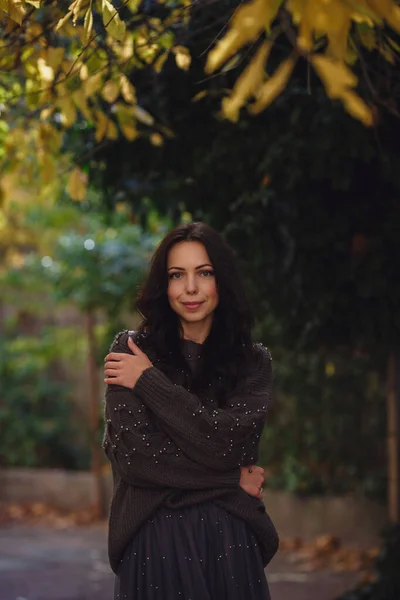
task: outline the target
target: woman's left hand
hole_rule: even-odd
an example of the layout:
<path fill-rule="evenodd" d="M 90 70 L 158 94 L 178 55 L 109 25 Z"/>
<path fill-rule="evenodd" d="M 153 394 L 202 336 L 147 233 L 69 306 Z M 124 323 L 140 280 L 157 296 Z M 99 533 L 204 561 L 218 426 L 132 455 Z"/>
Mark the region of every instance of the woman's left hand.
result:
<path fill-rule="evenodd" d="M 147 355 L 136 345 L 130 337 L 128 339 L 128 345 L 134 355 L 112 352 L 105 357 L 105 368 L 104 372 L 105 376 L 104 383 L 111 385 L 118 385 L 132 389 L 135 385 L 141 374 L 148 368 L 153 366 Z"/>

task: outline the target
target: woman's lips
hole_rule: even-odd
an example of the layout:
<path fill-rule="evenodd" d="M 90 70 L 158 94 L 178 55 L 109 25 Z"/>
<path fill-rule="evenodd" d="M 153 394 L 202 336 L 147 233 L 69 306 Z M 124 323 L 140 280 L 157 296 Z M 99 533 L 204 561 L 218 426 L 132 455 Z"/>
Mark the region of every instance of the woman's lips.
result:
<path fill-rule="evenodd" d="M 188 309 L 189 310 L 195 310 L 199 308 L 203 303 L 203 301 L 199 302 L 187 302 L 182 303 L 184 307 Z"/>

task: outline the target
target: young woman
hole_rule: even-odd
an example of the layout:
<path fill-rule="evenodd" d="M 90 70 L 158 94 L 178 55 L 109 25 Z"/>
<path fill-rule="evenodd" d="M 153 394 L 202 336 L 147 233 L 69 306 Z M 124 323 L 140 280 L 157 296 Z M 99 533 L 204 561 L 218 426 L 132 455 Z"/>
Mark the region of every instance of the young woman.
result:
<path fill-rule="evenodd" d="M 137 332 L 124 331 L 117 335 L 105 360 L 106 391 L 104 448 L 112 467 L 114 482 L 109 524 L 109 559 L 115 574 L 115 600 L 266 600 L 270 596 L 263 569 L 278 550 L 278 536 L 262 502 L 263 469 L 256 466 L 259 441 L 265 421 L 271 390 L 271 358 L 269 350 L 251 341 L 251 316 L 232 252 L 217 232 L 202 222 L 180 226 L 168 233 L 155 252 L 148 277 L 138 297 L 138 309 L 143 318 Z"/>

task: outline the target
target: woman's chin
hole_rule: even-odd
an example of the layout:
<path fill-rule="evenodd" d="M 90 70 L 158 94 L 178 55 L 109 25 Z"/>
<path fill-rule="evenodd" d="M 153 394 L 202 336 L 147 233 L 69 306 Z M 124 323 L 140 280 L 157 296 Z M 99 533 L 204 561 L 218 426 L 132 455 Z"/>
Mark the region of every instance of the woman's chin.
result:
<path fill-rule="evenodd" d="M 203 311 L 198 311 L 191 313 L 186 311 L 181 313 L 180 312 L 179 316 L 181 320 L 190 323 L 198 323 L 203 322 L 207 320 L 213 316 Z"/>

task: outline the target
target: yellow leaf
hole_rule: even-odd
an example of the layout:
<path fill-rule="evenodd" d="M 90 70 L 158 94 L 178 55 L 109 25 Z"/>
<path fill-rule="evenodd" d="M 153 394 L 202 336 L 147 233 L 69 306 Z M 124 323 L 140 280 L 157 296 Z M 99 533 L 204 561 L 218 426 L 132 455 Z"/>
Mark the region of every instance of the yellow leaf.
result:
<path fill-rule="evenodd" d="M 325 372 L 328 377 L 332 376 L 335 374 L 336 370 L 335 364 L 332 362 L 327 362 L 325 365 Z"/>
<path fill-rule="evenodd" d="M 361 121 L 364 125 L 368 126 L 372 126 L 374 121 L 373 117 L 373 113 L 371 109 L 366 104 L 354 91 L 348 91 L 342 98 L 346 109 L 349 114 L 355 118 Z"/>
<path fill-rule="evenodd" d="M 367 0 L 368 4 L 381 18 L 385 19 L 389 26 L 393 28 L 396 32 L 400 33 L 400 7 L 392 0 Z"/>
<path fill-rule="evenodd" d="M 372 111 L 353 90 L 357 86 L 358 80 L 352 71 L 342 62 L 332 60 L 325 56 L 321 55 L 314 55 L 310 60 L 314 68 L 324 84 L 328 96 L 333 99 L 340 99 L 344 104 L 347 111 L 353 116 L 361 121 L 367 126 L 373 125 L 373 116 Z"/>
<path fill-rule="evenodd" d="M 378 49 L 379 53 L 384 57 L 386 61 L 393 65 L 396 63 L 396 56 L 389 46 L 385 45 L 385 46 L 381 45 Z"/>
<path fill-rule="evenodd" d="M 154 133 L 150 136 L 150 140 L 152 144 L 153 145 L 159 147 L 163 145 L 164 141 L 163 137 L 158 133 Z"/>
<path fill-rule="evenodd" d="M 125 35 L 126 29 L 126 25 L 120 18 L 118 13 L 111 3 L 107 0 L 102 0 L 102 9 L 103 23 L 106 28 L 108 34 L 113 38 L 119 41 L 122 41 Z"/>
<path fill-rule="evenodd" d="M 56 170 L 55 165 L 53 158 L 48 154 L 50 153 L 45 152 L 40 163 L 40 173 L 43 183 L 47 184 L 51 182 L 55 178 L 56 174 Z"/>
<path fill-rule="evenodd" d="M 90 77 L 85 81 L 83 86 L 85 94 L 87 98 L 94 95 L 96 93 L 101 89 L 103 81 L 103 73 L 99 71 Z"/>
<path fill-rule="evenodd" d="M 165 52 L 159 56 L 156 60 L 153 67 L 155 72 L 159 74 L 162 70 L 164 64 L 168 57 L 168 53 L 166 52 Z"/>
<path fill-rule="evenodd" d="M 76 201 L 81 201 L 85 200 L 86 196 L 87 180 L 87 175 L 83 172 L 76 166 L 70 174 L 68 181 L 67 187 L 67 191 L 71 198 Z"/>
<path fill-rule="evenodd" d="M 260 88 L 254 103 L 249 106 L 249 111 L 253 114 L 258 114 L 274 101 L 278 95 L 280 95 L 285 88 L 294 68 L 296 61 L 294 58 L 288 58 L 280 64 L 274 73 Z"/>
<path fill-rule="evenodd" d="M 146 125 L 151 126 L 154 124 L 154 117 L 144 109 L 137 105 L 134 108 L 134 112 L 137 119 L 141 122 Z"/>
<path fill-rule="evenodd" d="M 280 2 L 272 2 L 269 0 L 253 0 L 250 2 L 241 4 L 235 13 L 231 20 L 230 27 L 226 34 L 208 54 L 205 71 L 209 74 L 214 72 L 241 48 L 248 43 L 254 42 L 259 36 L 263 29 L 269 30 L 271 24 L 275 17 L 279 7 Z"/>
<path fill-rule="evenodd" d="M 142 0 L 128 0 L 126 3 L 127 7 L 129 8 L 132 13 L 134 13 L 138 12 Z"/>
<path fill-rule="evenodd" d="M 62 133 L 54 128 L 48 123 L 42 123 L 38 125 L 37 134 L 37 141 L 38 149 L 42 148 L 45 152 L 54 154 L 60 149 L 62 141 Z"/>
<path fill-rule="evenodd" d="M 84 63 L 81 67 L 79 71 L 80 80 L 85 81 L 88 79 L 89 75 L 89 71 L 87 65 Z"/>
<path fill-rule="evenodd" d="M 369 50 L 371 50 L 375 48 L 377 44 L 377 35 L 375 30 L 371 27 L 366 27 L 365 24 L 362 24 L 357 27 L 357 31 L 362 44 Z"/>
<path fill-rule="evenodd" d="M 190 66 L 191 62 L 191 58 L 189 50 L 183 46 L 177 46 L 173 48 L 173 52 L 175 55 L 175 59 L 177 66 L 183 70 L 188 70 Z"/>
<path fill-rule="evenodd" d="M 203 90 L 199 92 L 192 98 L 193 103 L 194 102 L 198 102 L 199 101 L 208 95 L 208 91 L 207 90 Z"/>
<path fill-rule="evenodd" d="M 237 122 L 240 110 L 251 96 L 255 95 L 263 80 L 265 75 L 265 64 L 272 46 L 271 42 L 265 41 L 259 48 L 253 58 L 237 80 L 230 96 L 223 100 L 223 113 L 225 117 L 234 122 Z"/>
<path fill-rule="evenodd" d="M 134 49 L 133 36 L 131 35 L 127 35 L 121 43 L 120 48 L 120 52 L 119 54 L 122 60 L 126 61 L 133 57 Z"/>
<path fill-rule="evenodd" d="M 304 11 L 306 7 L 308 0 L 286 0 L 286 7 L 291 14 L 293 23 L 296 25 L 299 25 L 302 19 Z"/>
<path fill-rule="evenodd" d="M 76 106 L 80 111 L 87 121 L 92 121 L 92 115 L 89 107 L 87 103 L 84 91 L 82 88 L 78 88 L 72 95 L 72 98 Z"/>
<path fill-rule="evenodd" d="M 115 110 L 118 120 L 120 128 L 123 134 L 129 141 L 133 141 L 138 135 L 135 123 L 134 116 L 134 108 L 121 103 L 116 105 Z"/>
<path fill-rule="evenodd" d="M 329 43 L 327 53 L 331 56 L 344 61 L 347 53 L 348 39 L 351 23 L 352 9 L 340 1 L 329 0 L 325 2 L 321 2 L 321 0 L 307 0 L 309 1 L 300 7 L 300 18 L 298 44 L 305 52 L 310 52 L 314 45 L 314 37 L 323 36 L 327 36 Z"/>
<path fill-rule="evenodd" d="M 310 60 L 315 69 L 325 86 L 328 96 L 333 99 L 339 99 L 343 93 L 343 90 L 347 90 L 357 86 L 358 80 L 354 73 L 342 62 L 333 60 L 320 54 L 316 55 L 313 55 Z"/>
<path fill-rule="evenodd" d="M 136 92 L 134 87 L 129 80 L 123 73 L 120 78 L 120 81 L 121 93 L 126 102 L 130 104 L 135 104 L 136 102 Z"/>
<path fill-rule="evenodd" d="M 26 0 L 27 3 L 34 6 L 35 8 L 39 9 L 41 4 L 41 0 Z"/>
<path fill-rule="evenodd" d="M 89 41 L 93 26 L 93 14 L 91 8 L 92 7 L 89 7 L 86 13 L 84 21 L 84 29 L 85 35 L 84 40 L 86 44 Z"/>
<path fill-rule="evenodd" d="M 15 22 L 21 25 L 24 17 L 26 13 L 26 10 L 24 4 L 21 0 L 5 0 L 7 1 L 2 0 L 0 4 L 0 9 L 7 13 L 10 19 Z"/>
<path fill-rule="evenodd" d="M 54 111 L 54 106 L 50 107 L 47 107 L 42 110 L 40 114 L 40 120 L 44 121 L 48 119 Z"/>
<path fill-rule="evenodd" d="M 66 96 L 57 99 L 57 104 L 61 111 L 61 118 L 62 124 L 68 127 L 72 126 L 76 120 L 76 110 L 74 105 L 70 97 Z"/>
<path fill-rule="evenodd" d="M 110 80 L 105 83 L 101 93 L 103 97 L 107 102 L 112 103 L 116 100 L 119 94 L 119 84 L 112 80 Z"/>
<path fill-rule="evenodd" d="M 48 47 L 46 55 L 46 62 L 55 72 L 59 68 L 62 62 L 64 57 L 65 49 L 60 47 L 57 48 L 53 47 Z"/>
<path fill-rule="evenodd" d="M 73 24 L 76 25 L 76 23 L 79 17 L 79 13 L 81 9 L 82 5 L 85 1 L 86 0 L 76 0 L 69 6 L 70 10 L 72 10 L 73 14 Z"/>
<path fill-rule="evenodd" d="M 115 140 L 118 138 L 118 130 L 114 122 L 110 119 L 108 119 L 107 122 L 106 136 L 104 136 L 108 139 Z"/>
<path fill-rule="evenodd" d="M 52 67 L 45 63 L 47 62 L 42 58 L 38 58 L 38 69 L 41 81 L 46 82 L 52 82 L 54 79 L 54 72 Z"/>
<path fill-rule="evenodd" d="M 55 28 L 55 31 L 57 31 L 63 27 L 65 25 L 72 15 L 72 11 L 70 10 L 66 15 L 59 20 Z"/>
<path fill-rule="evenodd" d="M 108 119 L 104 114 L 102 111 L 97 110 L 95 111 L 96 117 L 96 127 L 95 138 L 97 142 L 99 142 L 106 136 L 108 124 Z"/>
<path fill-rule="evenodd" d="M 123 134 L 128 141 L 132 141 L 138 137 L 138 132 L 136 128 L 133 124 L 125 123 L 120 123 L 120 127 Z"/>

